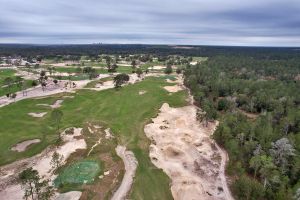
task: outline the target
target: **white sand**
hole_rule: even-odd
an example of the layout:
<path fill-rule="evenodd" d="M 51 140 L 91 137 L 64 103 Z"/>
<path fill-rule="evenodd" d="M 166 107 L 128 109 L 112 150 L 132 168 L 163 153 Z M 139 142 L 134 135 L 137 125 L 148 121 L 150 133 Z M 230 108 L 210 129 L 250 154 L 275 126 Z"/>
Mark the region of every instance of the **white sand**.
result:
<path fill-rule="evenodd" d="M 108 89 L 114 88 L 114 83 L 111 79 L 111 81 L 106 81 L 101 84 L 100 83 L 96 84 L 95 88 L 89 88 L 96 91 L 100 91 Z"/>
<path fill-rule="evenodd" d="M 74 139 L 82 134 L 81 133 L 82 128 L 74 128 L 74 134 L 72 135 L 67 134 L 63 133 L 62 136 L 65 143 L 61 146 L 56 149 L 57 154 L 58 153 L 64 157 L 63 162 L 65 162 L 68 157 L 74 152 L 78 149 L 86 149 L 86 143 L 84 139 Z M 48 155 L 43 157 L 33 168 L 37 170 L 41 176 L 44 176 L 52 179 L 56 177 L 48 173 L 52 170 L 50 162 L 51 162 L 52 155 L 55 151 L 51 151 L 53 152 L 48 153 Z"/>
<path fill-rule="evenodd" d="M 46 115 L 47 113 L 48 112 L 36 113 L 30 112 L 32 113 L 28 113 L 28 115 L 29 115 L 36 118 L 40 118 Z"/>
<path fill-rule="evenodd" d="M 165 69 L 167 67 L 165 66 L 154 66 L 152 67 L 147 68 L 149 69 L 158 70 Z"/>
<path fill-rule="evenodd" d="M 141 90 L 143 91 L 139 91 L 139 95 L 143 95 L 148 91 Z"/>
<path fill-rule="evenodd" d="M 64 101 L 62 100 L 59 100 L 55 101 L 55 103 L 51 105 L 47 104 L 37 104 L 37 106 L 45 106 L 53 108 L 53 109 L 61 107 L 62 102 Z"/>
<path fill-rule="evenodd" d="M 96 84 L 95 88 L 82 88 L 85 89 L 97 91 L 100 91 L 110 89 L 115 87 L 114 82 L 113 80 L 109 80 L 111 81 L 106 81 L 100 84 L 101 83 Z M 138 77 L 137 74 L 130 74 L 129 77 L 130 78 L 128 82 L 125 84 L 123 85 L 134 84 L 142 80 L 144 78 L 142 77 Z"/>
<path fill-rule="evenodd" d="M 104 130 L 105 134 L 105 139 L 110 139 L 114 138 L 114 137 L 111 132 L 110 129 L 111 128 L 108 128 Z"/>
<path fill-rule="evenodd" d="M 182 87 L 178 85 L 173 85 L 175 86 L 165 86 L 164 89 L 171 93 L 173 93 L 183 90 L 183 88 Z"/>
<path fill-rule="evenodd" d="M 216 146 L 214 142 L 210 137 L 214 130 L 217 124 L 212 122 L 208 127 L 201 126 L 196 119 L 197 108 L 194 106 L 188 106 L 180 108 L 170 108 L 168 104 L 163 104 L 157 117 L 153 119 L 153 123 L 146 125 L 144 129 L 147 136 L 152 142 L 150 146 L 150 158 L 154 165 L 162 169 L 171 178 L 172 182 L 171 189 L 174 200 L 197 199 L 211 200 L 214 199 L 233 199 L 229 192 L 224 173 L 224 167 L 226 160 L 224 161 L 220 151 Z"/>
<path fill-rule="evenodd" d="M 127 195 L 129 192 L 131 188 L 135 174 L 138 163 L 132 151 L 127 151 L 125 146 L 122 146 L 118 145 L 116 149 L 116 152 L 119 157 L 121 157 L 124 163 L 125 167 L 125 173 L 121 184 L 117 191 L 114 193 L 112 198 L 110 199 L 113 200 L 125 200 Z"/>
<path fill-rule="evenodd" d="M 10 149 L 13 151 L 22 152 L 26 150 L 28 146 L 32 145 L 33 144 L 39 143 L 41 140 L 39 139 L 35 139 L 31 140 L 27 140 L 17 144 L 13 147 Z"/>

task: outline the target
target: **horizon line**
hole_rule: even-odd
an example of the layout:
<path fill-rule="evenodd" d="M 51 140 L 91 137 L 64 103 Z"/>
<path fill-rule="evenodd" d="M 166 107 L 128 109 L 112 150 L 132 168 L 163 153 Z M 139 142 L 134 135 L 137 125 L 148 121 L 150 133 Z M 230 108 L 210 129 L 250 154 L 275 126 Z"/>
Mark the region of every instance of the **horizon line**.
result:
<path fill-rule="evenodd" d="M 159 46 L 159 45 L 166 46 L 183 46 L 206 47 L 236 47 L 255 48 L 300 48 L 300 46 L 279 46 L 259 45 L 221 45 L 223 44 L 218 45 L 198 44 L 171 44 L 163 43 L 159 44 L 143 43 L 100 43 L 102 42 L 96 43 L 6 43 L 0 42 L 0 45 L 23 45 L 42 46 L 59 46 L 78 45 L 140 45 Z"/>

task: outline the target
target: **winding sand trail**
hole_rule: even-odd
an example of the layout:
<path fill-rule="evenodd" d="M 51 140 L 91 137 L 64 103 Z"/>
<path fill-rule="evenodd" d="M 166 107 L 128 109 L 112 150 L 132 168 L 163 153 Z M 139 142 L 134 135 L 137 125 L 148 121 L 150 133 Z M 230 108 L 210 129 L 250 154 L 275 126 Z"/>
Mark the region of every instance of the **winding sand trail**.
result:
<path fill-rule="evenodd" d="M 138 163 L 133 153 L 133 152 L 126 150 L 126 148 L 127 147 L 118 145 L 116 148 L 116 152 L 119 157 L 123 160 L 125 167 L 125 173 L 122 182 L 117 191 L 116 191 L 111 199 L 112 200 L 125 200 L 127 195 L 129 192 L 131 188 L 133 181 L 133 179 L 135 176 L 136 169 L 138 165 Z"/>

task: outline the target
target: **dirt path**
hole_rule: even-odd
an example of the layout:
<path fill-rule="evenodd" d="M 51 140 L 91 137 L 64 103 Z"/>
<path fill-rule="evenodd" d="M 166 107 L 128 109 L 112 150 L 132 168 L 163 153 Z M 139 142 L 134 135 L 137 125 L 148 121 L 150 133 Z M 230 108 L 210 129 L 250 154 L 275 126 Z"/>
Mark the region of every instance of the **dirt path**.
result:
<path fill-rule="evenodd" d="M 117 155 L 123 160 L 125 167 L 125 173 L 121 184 L 117 191 L 116 191 L 111 199 L 112 200 L 125 200 L 127 195 L 129 192 L 131 188 L 135 174 L 138 163 L 133 153 L 133 152 L 126 150 L 126 147 L 124 146 L 119 146 L 121 145 L 117 146 L 116 151 Z"/>

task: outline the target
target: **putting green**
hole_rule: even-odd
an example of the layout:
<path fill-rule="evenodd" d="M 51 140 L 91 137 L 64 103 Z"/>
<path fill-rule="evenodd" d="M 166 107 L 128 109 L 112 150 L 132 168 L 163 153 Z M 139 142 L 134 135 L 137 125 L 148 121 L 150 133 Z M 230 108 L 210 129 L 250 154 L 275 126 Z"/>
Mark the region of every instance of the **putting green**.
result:
<path fill-rule="evenodd" d="M 99 164 L 95 161 L 80 161 L 71 165 L 64 169 L 54 181 L 54 185 L 57 187 L 67 184 L 77 184 L 92 183 L 97 174 L 100 172 L 100 168 Z"/>

